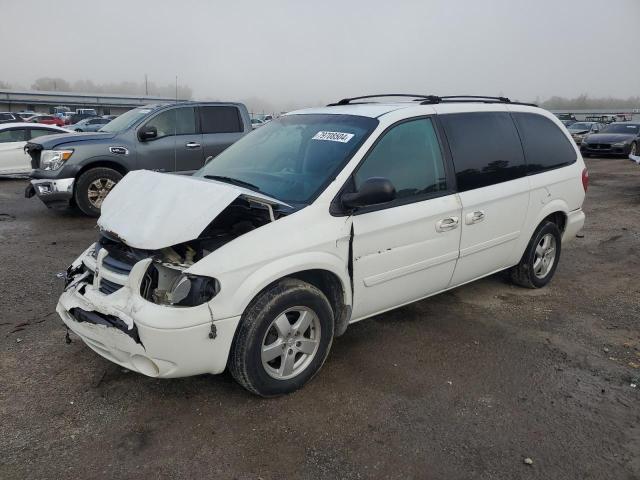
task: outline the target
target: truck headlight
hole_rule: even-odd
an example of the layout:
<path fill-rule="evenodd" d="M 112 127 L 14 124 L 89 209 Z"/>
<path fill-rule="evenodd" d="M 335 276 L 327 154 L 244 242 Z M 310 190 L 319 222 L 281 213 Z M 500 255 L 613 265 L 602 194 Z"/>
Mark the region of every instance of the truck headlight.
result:
<path fill-rule="evenodd" d="M 40 163 L 40 168 L 44 170 L 48 170 L 52 171 L 61 168 L 65 161 L 68 160 L 73 153 L 73 150 L 44 150 L 41 152 Z"/>
<path fill-rule="evenodd" d="M 180 274 L 172 283 L 168 291 L 164 292 L 156 290 L 154 297 L 155 303 L 191 307 L 198 306 L 211 300 L 219 291 L 220 287 L 219 283 L 216 279 L 209 277 L 186 274 Z"/>

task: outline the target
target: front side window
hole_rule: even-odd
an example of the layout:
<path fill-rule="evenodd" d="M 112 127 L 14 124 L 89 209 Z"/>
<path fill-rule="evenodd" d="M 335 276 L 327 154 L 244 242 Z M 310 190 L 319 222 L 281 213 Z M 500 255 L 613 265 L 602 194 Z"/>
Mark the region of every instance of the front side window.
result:
<path fill-rule="evenodd" d="M 25 129 L 14 129 L 8 130 L 0 131 L 0 143 L 20 142 L 25 140 Z"/>
<path fill-rule="evenodd" d="M 216 133 L 234 133 L 243 131 L 243 127 L 238 108 L 233 106 L 205 106 L 200 108 L 202 132 L 203 134 Z"/>
<path fill-rule="evenodd" d="M 521 143 L 514 123 L 509 113 L 503 112 L 470 112 L 472 113 L 446 114 L 440 116 L 447 138 L 450 147 L 455 170 L 458 190 L 462 192 L 495 184 L 526 176 L 526 168 Z"/>
<path fill-rule="evenodd" d="M 380 177 L 387 178 L 395 186 L 397 199 L 406 198 L 446 190 L 446 175 L 441 151 L 434 127 L 431 120 L 426 118 L 404 122 L 391 128 L 378 142 L 372 149 L 354 175 L 356 189 L 360 189 L 361 185 L 368 179 L 374 177 Z"/>
<path fill-rule="evenodd" d="M 33 139 L 41 136 L 58 134 L 64 132 L 55 131 L 57 130 L 41 129 L 35 129 L 35 128 L 30 130 L 30 138 Z"/>
<path fill-rule="evenodd" d="M 194 175 L 214 179 L 224 177 L 231 183 L 235 182 L 290 204 L 301 206 L 308 204 L 340 171 L 378 124 L 376 119 L 367 117 L 335 114 L 303 114 L 284 116 L 265 125 L 245 136 L 225 150 Z"/>
<path fill-rule="evenodd" d="M 194 107 L 181 107 L 171 109 L 163 112 L 157 115 L 146 123 L 146 127 L 155 127 L 157 130 L 157 138 L 175 135 L 192 134 L 196 132 L 195 115 Z"/>
<path fill-rule="evenodd" d="M 521 136 L 529 174 L 539 172 L 568 165 L 576 161 L 577 155 L 572 144 L 562 131 L 554 122 L 539 114 L 517 112 L 513 114 Z"/>

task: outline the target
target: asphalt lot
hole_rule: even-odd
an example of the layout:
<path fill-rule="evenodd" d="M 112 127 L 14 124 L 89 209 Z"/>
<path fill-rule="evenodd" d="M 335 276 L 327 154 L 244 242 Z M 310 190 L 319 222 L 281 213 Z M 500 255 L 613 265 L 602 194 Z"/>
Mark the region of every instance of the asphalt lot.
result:
<path fill-rule="evenodd" d="M 267 400 L 256 398 L 234 383 L 228 374 L 172 380 L 155 380 L 127 371 L 99 357 L 75 337 L 69 346 L 64 342 L 65 330 L 53 310 L 63 284 L 56 276 L 96 237 L 95 221 L 71 212 L 48 211 L 39 201 L 23 199 L 24 180 L 0 180 L 0 458 L 0 479 L 74 478 L 271 478 L 582 479 L 640 479 L 640 389 L 629 386 L 640 374 L 640 167 L 625 159 L 587 159 L 592 181 L 586 203 L 587 222 L 583 237 L 564 248 L 557 273 L 549 287 L 535 291 L 511 286 L 499 274 L 352 326 L 336 341 L 321 373 L 302 390 L 283 398 Z"/>

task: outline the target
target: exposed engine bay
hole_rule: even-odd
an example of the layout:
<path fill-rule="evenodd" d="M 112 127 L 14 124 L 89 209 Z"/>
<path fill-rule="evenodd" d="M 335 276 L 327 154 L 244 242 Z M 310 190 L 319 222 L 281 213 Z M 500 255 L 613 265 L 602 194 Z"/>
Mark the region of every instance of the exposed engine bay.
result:
<path fill-rule="evenodd" d="M 126 279 L 136 263 L 148 258 L 152 259 L 140 288 L 140 295 L 148 301 L 162 305 L 187 306 L 196 306 L 208 301 L 216 295 L 220 287 L 218 281 L 214 278 L 185 274 L 185 270 L 220 247 L 242 235 L 280 218 L 288 212 L 274 209 L 272 205 L 241 196 L 231 203 L 193 240 L 157 250 L 147 250 L 128 246 L 116 234 L 103 230 L 90 255 L 91 259 L 85 258 L 79 268 L 67 272 L 68 286 L 79 282 L 94 283 L 98 274 L 98 288 L 101 293 L 108 295 L 120 289 L 125 284 L 118 279 Z"/>

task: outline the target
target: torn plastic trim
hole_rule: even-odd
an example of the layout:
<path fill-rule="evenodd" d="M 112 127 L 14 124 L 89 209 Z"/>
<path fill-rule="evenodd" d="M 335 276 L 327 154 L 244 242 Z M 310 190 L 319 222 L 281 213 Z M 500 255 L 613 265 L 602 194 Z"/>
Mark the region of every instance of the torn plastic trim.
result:
<path fill-rule="evenodd" d="M 116 316 L 103 314 L 93 311 L 87 311 L 77 307 L 69 310 L 69 314 L 72 316 L 74 320 L 80 323 L 84 322 L 96 325 L 102 325 L 109 327 L 116 328 L 130 337 L 144 348 L 139 336 L 137 327 L 135 325 L 129 329 L 126 323 Z"/>

